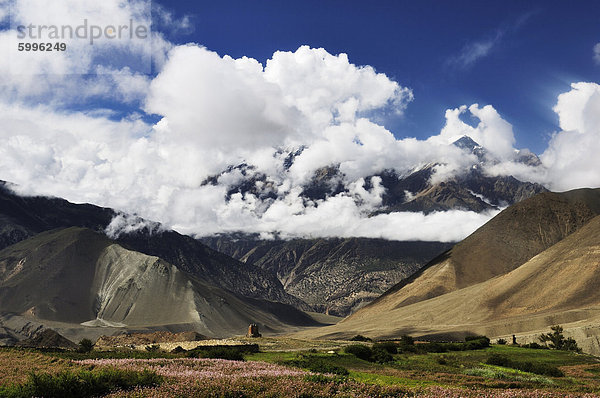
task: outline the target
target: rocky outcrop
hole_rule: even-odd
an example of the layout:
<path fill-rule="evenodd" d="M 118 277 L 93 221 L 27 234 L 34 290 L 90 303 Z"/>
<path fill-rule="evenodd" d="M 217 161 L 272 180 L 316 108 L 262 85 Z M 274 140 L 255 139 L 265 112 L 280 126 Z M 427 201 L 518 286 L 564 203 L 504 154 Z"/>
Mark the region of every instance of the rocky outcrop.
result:
<path fill-rule="evenodd" d="M 16 343 L 16 345 L 21 347 L 36 348 L 64 349 L 69 350 L 73 350 L 77 348 L 77 345 L 73 342 L 67 339 L 52 329 L 44 329 L 28 339 Z"/>
<path fill-rule="evenodd" d="M 397 211 L 405 211 L 429 213 L 435 211 L 443 211 L 456 209 L 480 212 L 488 210 L 497 210 L 519 202 L 542 192 L 547 192 L 546 188 L 539 184 L 520 181 L 511 176 L 487 176 L 477 167 L 457 176 L 435 184 L 430 184 L 430 179 L 437 165 L 430 165 L 413 173 L 406 177 L 397 175 L 391 170 L 382 175 L 382 183 L 386 190 L 383 196 L 383 207 L 374 213 L 387 213 Z"/>

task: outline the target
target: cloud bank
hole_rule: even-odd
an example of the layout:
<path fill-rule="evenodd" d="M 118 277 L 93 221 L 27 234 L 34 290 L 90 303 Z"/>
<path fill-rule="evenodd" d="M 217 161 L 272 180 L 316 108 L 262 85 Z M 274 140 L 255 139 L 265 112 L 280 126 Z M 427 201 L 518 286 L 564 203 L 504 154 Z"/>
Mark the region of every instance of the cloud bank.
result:
<path fill-rule="evenodd" d="M 0 178 L 19 184 L 21 192 L 56 195 L 78 202 L 89 202 L 134 213 L 186 233 L 200 235 L 235 231 L 256 232 L 265 236 L 349 236 L 382 237 L 387 239 L 456 241 L 462 239 L 496 214 L 455 210 L 446 212 L 373 214 L 381 204 L 384 189 L 375 174 L 390 168 L 403 175 L 429 164 L 440 163 L 433 182 L 446 180 L 470 167 L 479 160 L 450 143 L 466 134 L 483 146 L 493 160 L 484 171 L 492 175 L 510 175 L 558 190 L 600 185 L 598 171 L 600 88 L 596 83 L 577 83 L 559 98 L 554 110 L 559 115 L 561 131 L 556 132 L 541 157 L 542 165 L 529 166 L 515 160 L 528 151 L 516 149 L 512 127 L 492 105 L 465 105 L 445 111 L 446 123 L 438 134 L 422 141 L 411 137 L 399 139 L 376 121 L 378 115 L 391 112 L 401 114 L 413 99 L 413 91 L 370 67 L 353 65 L 346 54 L 329 54 L 325 49 L 302 46 L 293 52 L 277 51 L 264 65 L 249 57 L 235 58 L 220 55 L 197 44 L 173 45 L 157 33 L 154 37 L 157 76 L 149 76 L 84 60 L 94 73 L 85 78 L 69 74 L 69 64 L 48 66 L 58 73 L 46 75 L 40 87 L 34 88 L 29 77 L 12 76 L 5 61 L 0 60 L 1 89 L 0 94 L 0 137 L 4 143 L 0 148 Z M 301 195 L 303 187 L 320 169 L 336 165 L 344 192 L 313 201 Z M 139 104 L 139 109 L 119 119 L 112 111 L 97 107 L 90 98 L 117 101 L 122 104 Z M 110 228 L 114 235 L 142 223 L 139 218 L 122 216 Z M 254 185 L 245 194 L 228 192 L 230 188 L 244 180 Z M 87 111 L 77 111 L 68 105 L 76 101 L 88 104 Z M 460 119 L 469 114 L 477 123 L 471 126 Z M 142 115 L 156 115 L 158 122 L 150 123 Z M 285 166 L 289 153 L 296 153 L 292 164 Z M 1 31 L 0 38 L 12 32 Z"/>

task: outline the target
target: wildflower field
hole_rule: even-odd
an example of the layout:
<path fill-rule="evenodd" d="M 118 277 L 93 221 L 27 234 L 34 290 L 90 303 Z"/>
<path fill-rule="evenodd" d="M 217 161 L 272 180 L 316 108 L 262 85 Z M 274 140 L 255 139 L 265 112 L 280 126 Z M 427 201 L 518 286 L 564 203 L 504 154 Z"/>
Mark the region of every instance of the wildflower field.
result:
<path fill-rule="evenodd" d="M 261 347 L 261 352 L 244 354 L 244 361 L 200 357 L 187 353 L 149 352 L 145 353 L 124 351 L 110 352 L 93 351 L 89 353 L 61 352 L 43 352 L 30 349 L 0 348 L 0 396 L 14 397 L 37 396 L 184 397 L 440 397 L 600 397 L 600 361 L 589 355 L 560 351 L 494 345 L 490 347 L 447 352 L 397 352 L 365 359 L 357 357 L 350 348 L 321 351 L 314 349 L 302 351 L 272 351 Z M 490 358 L 502 357 L 512 368 L 489 364 Z M 516 369 L 514 364 L 528 363 L 532 372 Z M 73 384 L 80 386 L 66 395 L 64 390 Z M 539 374 L 553 368 L 555 376 Z"/>

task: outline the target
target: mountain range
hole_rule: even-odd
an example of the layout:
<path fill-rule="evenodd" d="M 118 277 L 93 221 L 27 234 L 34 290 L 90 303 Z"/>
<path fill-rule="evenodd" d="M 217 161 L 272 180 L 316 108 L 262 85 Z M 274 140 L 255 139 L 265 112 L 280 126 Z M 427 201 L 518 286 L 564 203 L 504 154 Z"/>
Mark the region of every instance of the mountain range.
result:
<path fill-rule="evenodd" d="M 373 175 L 364 178 L 364 188 L 369 191 L 372 187 L 372 176 L 380 181 L 384 191 L 381 197 L 381 203 L 372 214 L 404 211 L 430 213 L 434 211 L 457 210 L 468 210 L 478 212 L 500 209 L 547 190 L 540 184 L 517 180 L 511 176 L 486 174 L 486 167 L 499 162 L 492 155 L 468 136 L 463 136 L 451 144 L 464 151 L 465 155 L 474 155 L 475 161 L 463 170 L 439 181 L 431 180 L 443 163 L 431 163 L 417 166 L 410 170 L 384 169 Z M 227 199 L 236 194 L 251 194 L 268 205 L 278 197 L 278 177 L 265 174 L 252 165 L 244 163 L 235 166 L 231 166 L 219 174 L 207 178 L 202 184 L 225 185 Z M 300 196 L 304 201 L 319 201 L 342 193 L 349 194 L 349 186 L 337 163 L 316 170 L 308 181 L 302 185 Z M 518 151 L 515 155 L 515 159 L 522 164 L 536 166 L 542 163 L 536 155 L 527 151 Z M 294 160 L 306 147 L 301 147 L 294 151 L 290 151 L 283 161 L 282 168 L 286 173 L 294 164 Z"/>
<path fill-rule="evenodd" d="M 307 309 L 308 307 L 299 300 L 285 293 L 278 279 L 256 267 L 235 260 L 230 257 L 209 248 L 194 238 L 161 227 L 158 223 L 146 222 L 138 217 L 144 227 L 115 236 L 115 240 L 125 247 L 149 255 L 159 257 L 188 273 L 202 278 L 208 282 L 246 297 L 259 298 L 291 304 Z M 74 204 L 62 199 L 37 196 L 21 196 L 12 191 L 7 183 L 0 181 L 0 249 L 42 232 L 57 228 L 74 227 L 88 228 L 94 231 L 105 232 L 113 220 L 122 214 L 114 210 L 87 204 Z"/>
<path fill-rule="evenodd" d="M 259 322 L 275 330 L 284 323 L 272 312 L 277 312 L 277 308 L 285 309 L 283 319 L 300 324 L 317 324 L 301 312 L 283 304 L 263 303 L 259 300 L 245 299 L 212 285 L 181 270 L 162 259 L 126 249 L 101 234 L 85 228 L 72 227 L 44 232 L 0 251 L 0 302 L 2 311 L 20 314 L 36 319 L 90 326 L 133 327 L 144 327 L 178 325 L 201 329 L 213 336 L 240 331 L 251 322 Z"/>
<path fill-rule="evenodd" d="M 146 227 L 108 239 L 105 231 L 120 214 L 113 210 L 86 204 L 75 204 L 56 198 L 21 196 L 12 191 L 9 184 L 3 182 L 0 186 L 0 243 L 0 328 L 4 329 L 3 340 L 14 341 L 34 333 L 43 324 L 50 325 L 68 335 L 99 334 L 98 327 L 106 327 L 104 333 L 141 328 L 194 329 L 208 336 L 223 336 L 242 331 L 250 323 L 260 323 L 265 331 L 280 332 L 296 326 L 317 325 L 316 321 L 297 308 L 310 309 L 307 304 L 285 292 L 277 278 L 259 268 L 240 262 L 207 247 L 197 240 L 163 228 L 155 223 L 145 223 Z"/>
<path fill-rule="evenodd" d="M 377 239 L 355 238 L 276 239 L 260 239 L 258 235 L 235 232 L 200 238 L 202 242 L 215 249 L 241 261 L 271 272 L 282 282 L 285 291 L 309 304 L 313 310 L 339 316 L 347 316 L 418 270 L 431 259 L 451 247 L 454 243 L 408 241 L 404 242 Z M 376 175 L 384 189 L 379 206 L 371 212 L 371 216 L 383 213 L 402 212 L 420 212 L 425 214 L 451 210 L 467 210 L 477 212 L 496 211 L 548 190 L 539 184 L 520 181 L 510 176 L 488 176 L 484 171 L 485 166 L 497 162 L 488 152 L 469 137 L 465 136 L 452 143 L 470 155 L 475 155 L 476 161 L 465 170 L 442 181 L 435 181 L 434 176 L 441 163 L 422 165 L 407 173 L 394 170 L 383 170 Z M 268 203 L 277 197 L 274 181 L 269 176 L 256 172 L 253 166 L 244 163 L 228 169 L 204 182 L 206 184 L 219 184 L 222 180 L 233 181 L 228 187 L 227 196 L 252 194 Z M 344 177 L 336 164 L 317 170 L 302 190 L 301 197 L 306 201 L 317 201 L 348 191 Z M 530 152 L 521 152 L 515 155 L 523 164 L 540 165 L 538 157 Z M 294 165 L 294 158 L 304 151 L 304 147 L 289 153 L 284 161 L 284 169 L 288 170 Z M 371 190 L 371 177 L 365 179 L 365 189 Z M 238 178 L 225 178 L 233 174 Z"/>
<path fill-rule="evenodd" d="M 526 340 L 553 324 L 563 323 L 568 333 L 577 337 L 586 351 L 600 353 L 600 328 L 593 325 L 600 319 L 600 297 L 597 292 L 600 262 L 600 189 L 583 189 L 560 193 L 550 192 L 540 185 L 505 176 L 488 175 L 485 170 L 495 160 L 470 138 L 464 137 L 453 143 L 477 159 L 469 168 L 439 182 L 435 177 L 438 164 L 422 165 L 407 173 L 386 169 L 375 175 L 383 187 L 381 202 L 369 216 L 397 211 L 427 213 L 451 210 L 495 211 L 500 213 L 461 242 L 407 242 L 361 238 L 281 238 L 276 232 L 267 240 L 256 234 L 233 232 L 199 238 L 178 233 L 150 220 L 89 204 L 76 204 L 57 198 L 19 195 L 12 184 L 0 182 L 0 341 L 13 344 L 49 327 L 72 339 L 131 331 L 163 330 L 176 331 L 193 330 L 207 336 L 220 337 L 243 333 L 249 323 L 257 323 L 265 333 L 291 333 L 300 338 L 347 338 L 360 334 L 375 338 L 396 338 L 405 333 L 428 339 L 452 339 L 475 333 L 498 337 L 514 334 Z M 218 184 L 222 176 L 235 171 L 242 178 L 230 179 L 227 195 L 251 193 L 268 201 L 276 195 L 267 175 L 253 172 L 253 166 L 242 163 L 203 183 Z M 301 191 L 305 201 L 320 200 L 348 189 L 336 164 L 317 171 Z M 322 325 L 311 311 L 347 317 L 336 325 Z M 525 151 L 515 155 L 525 164 L 537 164 L 540 159 Z M 284 166 L 290 168 L 299 149 L 286 157 Z"/>
<path fill-rule="evenodd" d="M 433 256 L 448 249 L 453 244 L 440 242 L 402 242 L 379 239 L 353 238 L 270 240 L 261 240 L 256 236 L 242 235 L 238 234 L 205 238 L 201 241 L 217 250 L 276 275 L 287 292 L 303 300 L 315 311 L 338 316 L 346 316 L 383 293 L 390 287 L 403 280 L 415 272 Z"/>
<path fill-rule="evenodd" d="M 597 290 L 600 274 L 600 189 L 581 189 L 562 193 L 543 193 L 508 208 L 463 241 L 433 260 L 411 277 L 393 287 L 376 300 L 335 325 L 298 333 L 302 337 L 339 338 L 362 334 L 375 338 L 389 338 L 409 334 L 429 339 L 450 339 L 474 333 L 479 333 L 497 337 L 515 334 L 524 339 L 534 339 L 537 334 L 554 324 L 564 324 L 567 334 L 575 336 L 586 352 L 600 353 L 598 321 L 600 317 L 600 297 Z"/>

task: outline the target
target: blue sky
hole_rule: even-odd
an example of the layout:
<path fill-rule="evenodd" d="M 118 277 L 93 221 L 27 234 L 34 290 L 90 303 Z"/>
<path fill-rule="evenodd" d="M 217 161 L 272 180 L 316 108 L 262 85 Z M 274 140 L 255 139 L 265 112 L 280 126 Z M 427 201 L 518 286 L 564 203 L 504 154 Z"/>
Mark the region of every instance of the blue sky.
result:
<path fill-rule="evenodd" d="M 169 1 L 161 4 L 175 12 L 178 17 L 190 16 L 191 29 L 179 30 L 168 37 L 176 43 L 197 42 L 222 55 L 227 54 L 237 58 L 245 55 L 264 63 L 277 50 L 295 51 L 302 44 L 322 48 L 333 54 L 345 52 L 356 65 L 369 65 L 405 86 L 413 89 L 415 99 L 408 107 L 403 117 L 388 117 L 384 124 L 399 138 L 409 136 L 425 138 L 440 131 L 444 123 L 444 110 L 466 104 L 492 104 L 504 118 L 513 125 L 518 147 L 527 147 L 538 153 L 544 151 L 551 133 L 558 130 L 558 117 L 552 110 L 558 94 L 568 91 L 571 81 L 599 81 L 600 66 L 593 60 L 593 47 L 600 39 L 600 3 L 589 1 L 568 2 L 564 1 L 358 1 L 339 0 L 269 1 L 228 0 L 216 2 Z"/>
<path fill-rule="evenodd" d="M 454 210 L 433 215 L 395 213 L 369 218 L 380 205 L 384 190 L 375 176 L 390 168 L 403 175 L 425 165 L 436 164 L 432 184 L 453 179 L 480 160 L 450 144 L 463 135 L 469 135 L 490 153 L 482 172 L 541 184 L 554 191 L 600 186 L 600 8 L 595 2 L 505 1 L 263 1 L 153 1 L 151 21 L 150 0 L 53 0 L 53 13 L 46 12 L 46 0 L 0 1 L 0 52 L 10 56 L 0 57 L 0 135 L 6 145 L 0 146 L 0 178 L 18 184 L 22 192 L 52 195 L 119 209 L 161 222 L 184 233 L 205 234 L 238 230 L 268 234 L 277 231 L 291 236 L 357 236 L 431 240 L 460 240 L 494 215 Z M 108 34 L 89 44 L 87 37 L 65 40 L 69 50 L 59 53 L 18 51 L 16 26 L 81 26 L 84 22 L 106 28 L 132 23 L 154 26 L 149 37 L 113 40 Z M 336 165 L 347 190 L 318 202 L 305 202 L 299 193 L 319 169 Z M 241 177 L 230 165 L 252 164 L 254 174 L 267 176 L 259 195 L 226 195 Z M 282 167 L 285 154 L 301 146 L 306 147 L 289 169 Z M 522 148 L 529 148 L 540 156 L 539 164 L 522 164 Z M 217 185 L 202 184 L 208 177 L 220 175 Z"/>

